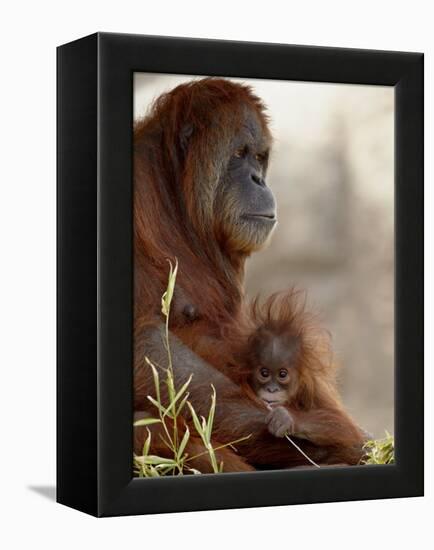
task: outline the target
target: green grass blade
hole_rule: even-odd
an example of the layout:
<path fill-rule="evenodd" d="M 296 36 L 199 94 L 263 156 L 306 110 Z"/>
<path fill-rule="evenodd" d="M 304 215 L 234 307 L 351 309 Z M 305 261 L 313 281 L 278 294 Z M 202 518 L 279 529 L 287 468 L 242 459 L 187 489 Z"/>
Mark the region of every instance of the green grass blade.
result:
<path fill-rule="evenodd" d="M 133 426 L 135 427 L 146 426 L 154 424 L 161 423 L 161 420 L 156 418 L 143 418 L 145 419 L 141 419 L 134 422 Z"/>
<path fill-rule="evenodd" d="M 164 458 L 166 457 L 161 457 L 157 455 L 146 455 L 148 456 L 140 457 L 144 460 L 143 461 L 144 464 L 153 465 L 163 464 L 168 465 L 176 465 L 176 461 L 174 459 Z"/>
<path fill-rule="evenodd" d="M 168 369 L 167 372 L 166 385 L 168 390 L 169 402 L 168 406 L 167 407 L 167 411 L 172 410 L 173 404 L 176 394 L 175 386 L 174 381 L 173 375 L 170 369 Z"/>
<path fill-rule="evenodd" d="M 184 408 L 187 401 L 189 397 L 189 393 L 188 391 L 180 402 L 178 406 L 177 413 L 177 414 L 181 414 L 183 409 Z"/>
<path fill-rule="evenodd" d="M 191 374 L 188 379 L 171 401 L 170 408 L 171 411 L 173 415 L 175 415 L 180 412 L 181 406 L 176 412 L 176 403 L 185 392 L 191 381 L 193 375 Z"/>
<path fill-rule="evenodd" d="M 211 399 L 211 403 L 208 417 L 206 430 L 207 440 L 210 441 L 211 437 L 214 419 L 215 414 L 216 402 L 216 391 L 213 385 L 211 385 L 212 391 Z"/>
<path fill-rule="evenodd" d="M 187 401 L 187 404 L 190 410 L 190 412 L 192 416 L 194 425 L 196 429 L 199 434 L 202 434 L 202 427 L 200 423 L 199 419 L 193 407 L 189 401 Z"/>
<path fill-rule="evenodd" d="M 151 432 L 147 428 L 148 435 L 145 441 L 143 448 L 143 456 L 144 456 L 148 455 L 150 447 L 151 441 Z"/>
<path fill-rule="evenodd" d="M 163 415 L 166 413 L 166 408 L 157 401 L 151 396 L 148 395 L 147 397 L 150 402 L 160 410 Z"/>
<path fill-rule="evenodd" d="M 175 266 L 173 269 L 172 263 L 168 260 L 170 268 L 167 288 L 162 297 L 162 306 L 161 310 L 163 314 L 167 317 L 169 315 L 171 302 L 173 297 L 176 279 L 178 268 L 178 262 L 176 258 L 175 262 Z"/>
<path fill-rule="evenodd" d="M 190 436 L 190 432 L 188 426 L 186 426 L 186 429 L 183 437 L 180 443 L 177 454 L 178 460 L 182 457 Z"/>
<path fill-rule="evenodd" d="M 156 396 L 158 402 L 161 402 L 160 390 L 160 386 L 159 375 L 157 370 L 152 362 L 146 357 L 145 359 L 148 364 L 151 368 L 153 377 Z"/>

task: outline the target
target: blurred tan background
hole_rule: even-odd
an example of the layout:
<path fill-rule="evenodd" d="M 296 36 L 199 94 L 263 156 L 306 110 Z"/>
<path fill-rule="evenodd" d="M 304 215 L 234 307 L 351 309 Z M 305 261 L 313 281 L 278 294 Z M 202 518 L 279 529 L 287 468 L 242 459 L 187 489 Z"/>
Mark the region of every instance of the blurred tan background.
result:
<path fill-rule="evenodd" d="M 392 433 L 394 428 L 394 89 L 387 87 L 240 79 L 230 79 L 250 84 L 268 107 L 275 144 L 267 179 L 276 196 L 279 222 L 268 248 L 255 255 L 248 261 L 246 287 L 250 297 L 259 292 L 265 295 L 293 284 L 308 290 L 309 303 L 320 313 L 324 324 L 332 333 L 335 356 L 341 366 L 340 385 L 345 405 L 356 420 L 376 437 L 383 437 L 385 428 Z M 134 118 L 143 116 L 152 100 L 182 82 L 201 77 L 136 73 L 134 81 Z"/>

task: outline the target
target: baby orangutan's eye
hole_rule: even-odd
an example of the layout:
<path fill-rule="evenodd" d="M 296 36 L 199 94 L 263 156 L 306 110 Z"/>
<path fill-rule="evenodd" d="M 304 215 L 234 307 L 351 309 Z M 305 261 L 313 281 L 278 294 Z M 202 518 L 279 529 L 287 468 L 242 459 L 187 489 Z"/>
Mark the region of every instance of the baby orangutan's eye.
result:
<path fill-rule="evenodd" d="M 285 369 L 281 369 L 279 372 L 279 378 L 284 379 L 287 377 L 288 373 L 289 372 Z"/>
<path fill-rule="evenodd" d="M 261 368 L 260 370 L 260 374 L 263 378 L 267 378 L 269 375 L 269 370 L 265 368 Z"/>

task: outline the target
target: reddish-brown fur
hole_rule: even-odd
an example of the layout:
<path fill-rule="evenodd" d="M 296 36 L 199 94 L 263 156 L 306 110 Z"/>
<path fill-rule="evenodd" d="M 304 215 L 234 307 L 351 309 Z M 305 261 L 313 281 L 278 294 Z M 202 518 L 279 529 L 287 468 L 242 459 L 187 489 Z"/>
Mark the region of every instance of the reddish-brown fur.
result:
<path fill-rule="evenodd" d="M 268 333 L 267 338 L 290 336 L 296 339 L 298 350 L 294 357 L 296 374 L 293 378 L 294 383 L 288 386 L 289 394 L 288 409 L 296 420 L 296 426 L 304 418 L 305 435 L 309 435 L 309 440 L 316 443 L 336 446 L 337 450 L 341 447 L 351 447 L 363 440 L 364 435 L 344 410 L 337 387 L 336 372 L 336 364 L 333 360 L 329 335 L 320 325 L 315 315 L 306 309 L 306 293 L 299 290 L 291 289 L 289 291 L 272 294 L 261 306 L 257 298 L 252 304 L 250 316 L 252 331 L 246 341 L 241 343 L 237 354 L 238 362 L 235 370 L 238 374 L 238 382 L 248 388 L 249 395 L 253 394 L 249 381 L 256 358 L 254 346 L 261 344 L 257 337 L 258 330 L 265 329 Z M 321 431 L 314 433 L 316 423 L 321 426 Z M 329 421 L 323 423 L 325 416 Z"/>
<path fill-rule="evenodd" d="M 175 90 L 158 98 L 147 117 L 135 125 L 134 132 L 134 286 L 135 290 L 134 303 L 135 329 L 139 331 L 147 324 L 160 318 L 160 298 L 167 284 L 168 260 L 179 259 L 178 285 L 187 299 L 194 303 L 200 298 L 200 320 L 185 330 L 182 326 L 171 327 L 189 347 L 196 350 L 196 345 L 200 346 L 200 355 L 215 364 L 217 358 L 215 352 L 208 353 L 208 346 L 202 344 L 208 335 L 211 341 L 234 338 L 234 322 L 239 314 L 243 291 L 244 262 L 249 252 L 233 254 L 220 239 L 218 226 L 209 226 L 213 219 L 212 206 L 213 194 L 228 155 L 230 139 L 239 132 L 242 124 L 242 114 L 246 108 L 253 110 L 261 121 L 264 133 L 269 135 L 264 107 L 249 87 L 234 84 L 222 79 L 205 79 L 178 86 Z M 180 137 L 187 129 L 194 128 L 186 156 L 180 144 Z M 220 366 L 226 364 L 224 350 L 220 344 Z"/>
<path fill-rule="evenodd" d="M 229 146 L 229 141 L 240 129 L 242 122 L 241 114 L 247 108 L 252 109 L 262 121 L 264 133 L 268 133 L 263 105 L 247 86 L 236 85 L 220 79 L 205 79 L 179 86 L 173 91 L 159 97 L 148 116 L 136 124 L 134 131 L 134 170 L 136 183 L 134 190 L 135 311 L 137 326 L 159 314 L 160 296 L 166 285 L 168 268 L 167 259 L 177 258 L 179 262 L 178 284 L 192 300 L 200 295 L 202 317 L 206 324 L 220 330 L 238 309 L 241 302 L 244 260 L 249 251 L 242 255 L 233 255 L 219 239 L 219 227 L 209 227 L 212 219 L 212 197 L 227 156 L 222 154 Z M 182 152 L 179 142 L 186 125 L 194 128 L 187 155 Z"/>
<path fill-rule="evenodd" d="M 147 396 L 153 389 L 149 369 L 144 368 L 143 330 L 161 322 L 161 296 L 167 284 L 168 259 L 180 262 L 174 304 L 181 293 L 182 299 L 198 307 L 198 317 L 193 323 L 181 323 L 177 315 L 173 315 L 170 327 L 172 332 L 194 352 L 216 368 L 230 374 L 235 381 L 240 374 L 234 369 L 233 356 L 238 342 L 245 337 L 250 327 L 243 305 L 244 262 L 252 250 L 245 246 L 235 247 L 223 238 L 212 209 L 214 192 L 230 154 L 230 141 L 241 129 L 246 109 L 257 117 L 267 138 L 271 140 L 263 105 L 249 87 L 214 78 L 183 84 L 158 98 L 147 117 L 134 126 L 134 319 L 135 341 L 134 366 L 134 395 L 135 411 L 147 410 Z M 343 411 L 333 383 L 324 378 L 316 383 L 314 392 L 306 379 L 306 398 L 314 398 L 317 405 L 314 412 L 299 406 L 296 413 L 313 443 L 305 442 L 316 459 L 331 463 L 344 462 L 354 463 L 360 454 L 360 438 L 356 428 Z M 282 442 L 275 442 L 260 423 L 254 425 L 240 415 L 237 423 L 237 406 L 252 406 L 252 399 L 240 388 L 238 393 L 229 395 L 218 393 L 215 433 L 219 441 L 227 442 L 253 431 L 250 441 L 239 446 L 240 457 L 228 449 L 224 451 L 225 470 L 242 471 L 252 469 L 247 463 L 286 467 L 305 463 Z M 142 427 L 135 430 L 136 450 L 140 450 L 145 433 Z M 209 385 L 203 388 L 203 402 L 208 401 L 210 393 Z M 188 140 L 188 149 L 183 148 L 183 140 Z M 153 445 L 158 446 L 158 437 L 153 437 Z M 152 452 L 165 452 L 157 447 Z"/>

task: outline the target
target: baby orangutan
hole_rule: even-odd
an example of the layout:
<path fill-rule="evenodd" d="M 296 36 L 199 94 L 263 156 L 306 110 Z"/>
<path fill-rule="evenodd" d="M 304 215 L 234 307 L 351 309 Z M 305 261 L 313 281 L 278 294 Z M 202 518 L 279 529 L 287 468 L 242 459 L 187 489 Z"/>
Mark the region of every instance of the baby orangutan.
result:
<path fill-rule="evenodd" d="M 314 315 L 306 310 L 306 300 L 304 292 L 291 290 L 273 295 L 261 305 L 256 299 L 250 310 L 240 317 L 240 330 L 235 335 L 230 329 L 224 336 L 230 341 L 229 354 L 222 353 L 220 339 L 210 336 L 205 339 L 199 330 L 195 332 L 195 325 L 200 329 L 203 312 L 199 301 L 194 301 L 178 288 L 175 293 L 171 317 L 171 321 L 177 328 L 178 337 L 206 360 L 210 351 L 221 360 L 220 370 L 238 386 L 245 390 L 246 397 L 256 401 L 259 406 L 268 410 L 268 414 L 260 415 L 260 424 L 265 417 L 266 429 L 272 437 L 283 438 L 286 434 L 291 437 L 291 442 L 310 463 L 311 457 L 322 464 L 358 464 L 364 453 L 363 444 L 367 437 L 345 410 L 338 392 L 328 333 L 321 327 Z M 293 467 L 300 464 L 300 457 L 293 457 L 286 466 Z"/>
<path fill-rule="evenodd" d="M 254 393 L 270 410 L 268 418 L 268 429 L 275 437 L 284 437 L 286 433 L 303 437 L 303 434 L 297 434 L 293 416 L 287 407 L 296 410 L 308 410 L 314 407 L 322 392 L 321 387 L 334 385 L 334 373 L 325 333 L 319 329 L 312 315 L 305 311 L 305 298 L 303 293 L 292 290 L 287 292 L 272 295 L 261 308 L 256 300 L 252 307 L 252 317 L 254 328 L 241 355 L 241 362 L 244 381 Z"/>
<path fill-rule="evenodd" d="M 271 321 L 259 327 L 251 339 L 251 373 L 249 379 L 250 384 L 257 397 L 263 401 L 270 410 L 270 414 L 268 418 L 268 427 L 270 432 L 277 437 L 283 437 L 287 432 L 292 434 L 293 422 L 290 413 L 284 406 L 290 404 L 294 395 L 297 391 L 298 385 L 297 357 L 301 346 L 300 336 L 285 331 L 281 332 L 276 324 Z"/>

